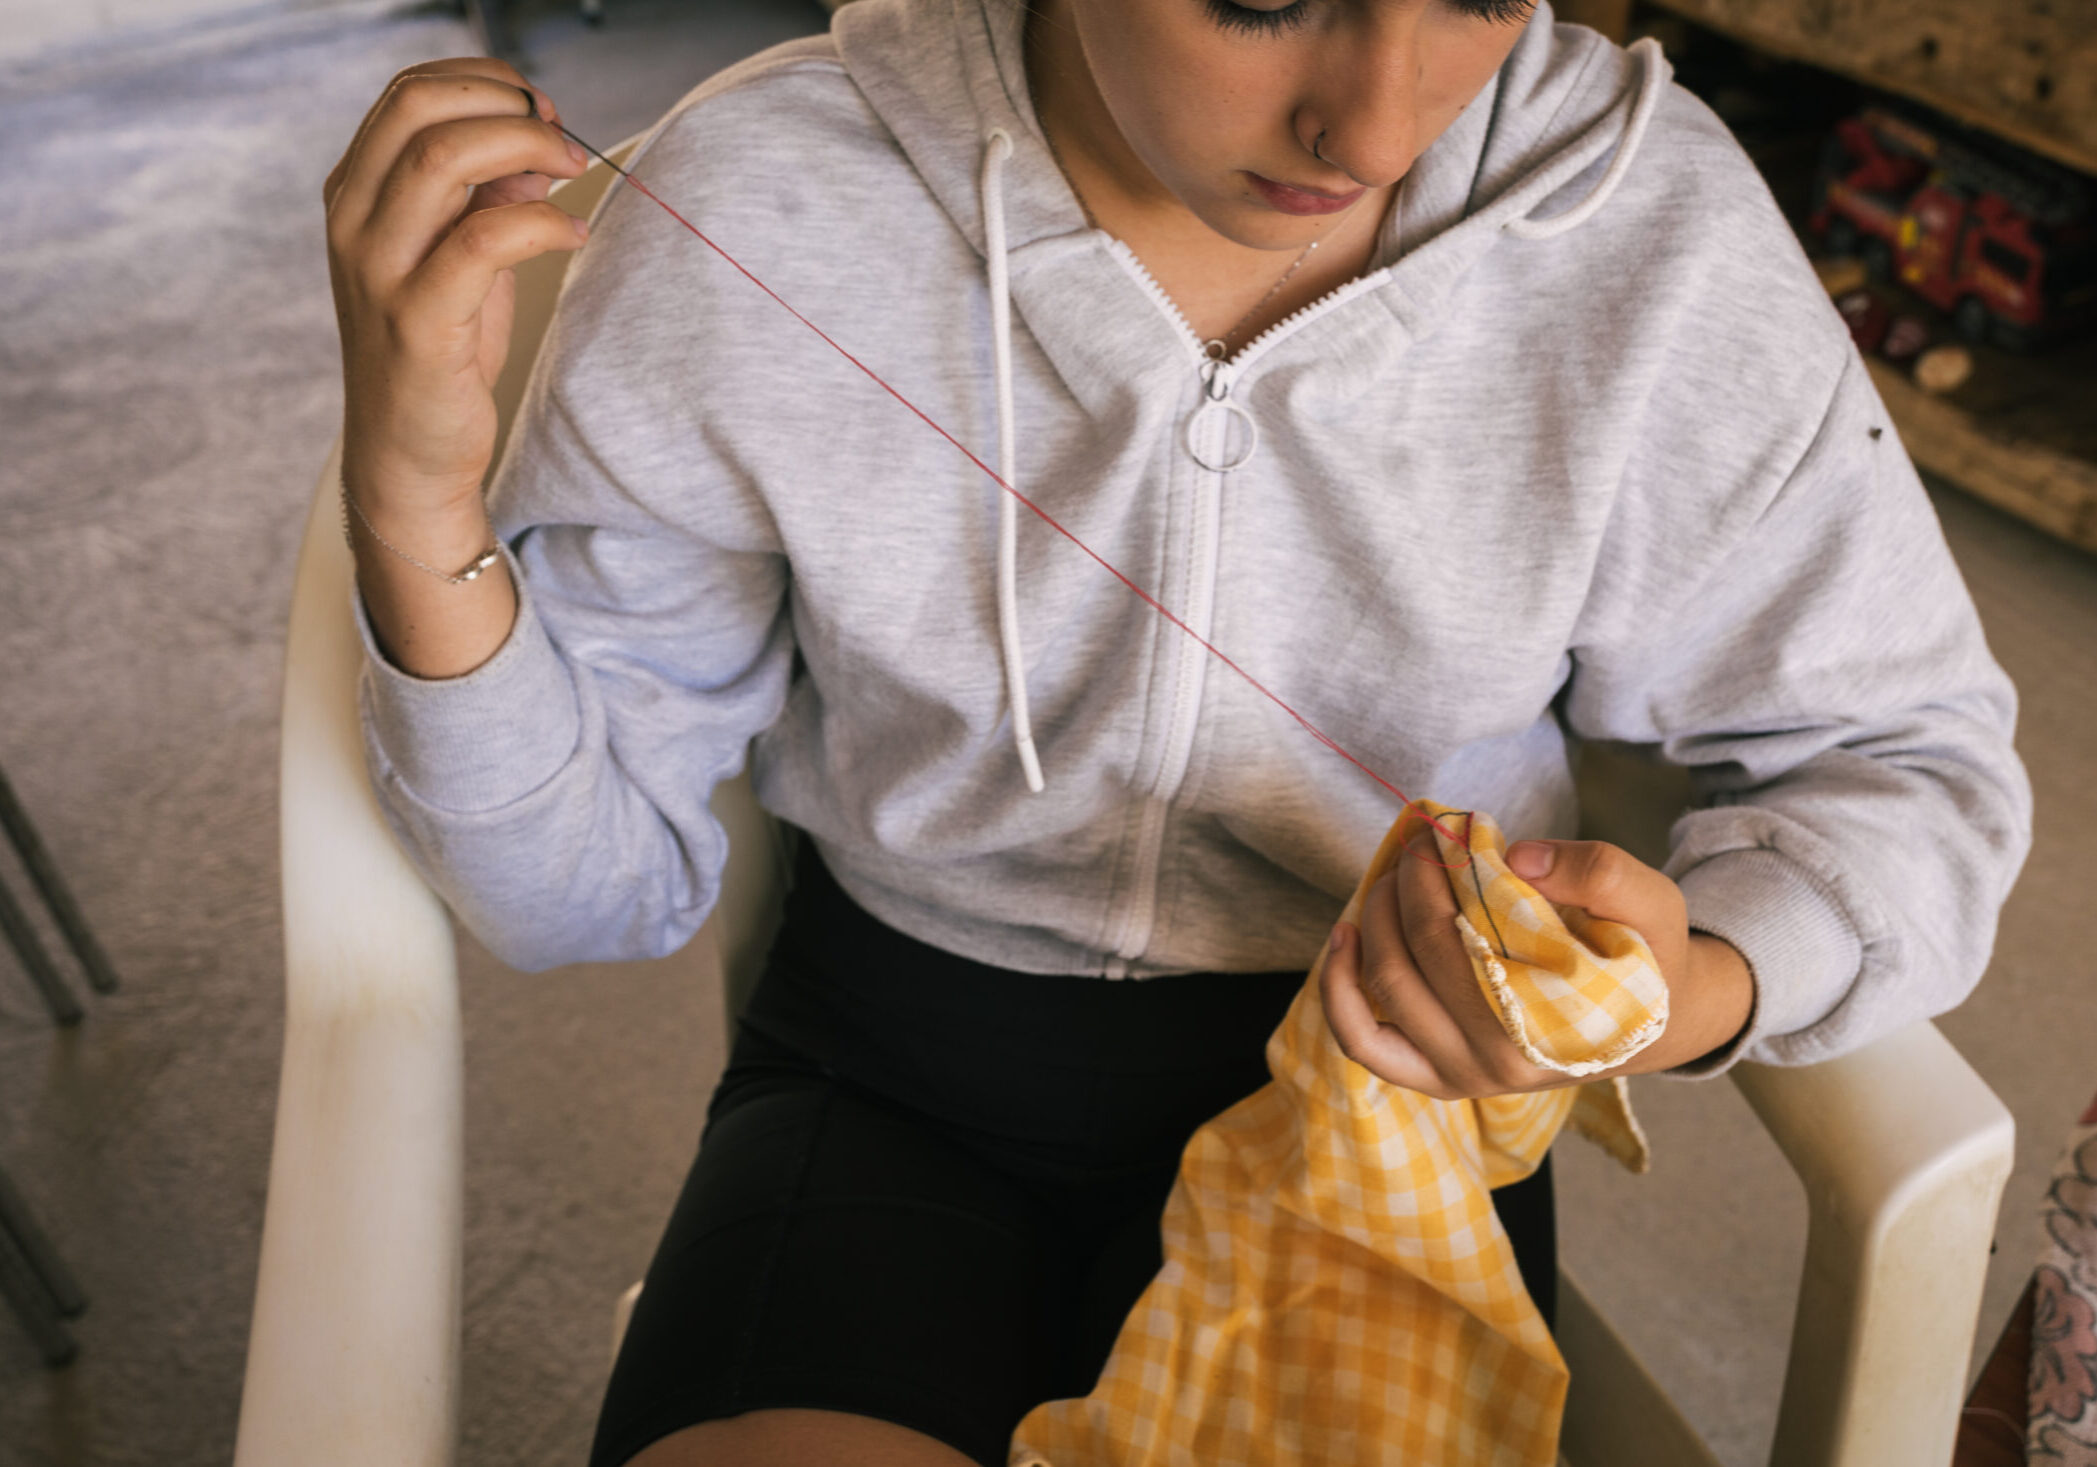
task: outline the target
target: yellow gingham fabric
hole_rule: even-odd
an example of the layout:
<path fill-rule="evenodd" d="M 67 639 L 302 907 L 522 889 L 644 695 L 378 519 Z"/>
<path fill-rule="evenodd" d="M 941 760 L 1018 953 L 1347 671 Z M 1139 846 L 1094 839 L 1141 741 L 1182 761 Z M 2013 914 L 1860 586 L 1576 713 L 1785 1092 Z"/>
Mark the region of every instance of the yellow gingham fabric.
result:
<path fill-rule="evenodd" d="M 1568 1375 L 1563 1359 L 1523 1284 L 1487 1191 L 1530 1174 L 1567 1121 L 1642 1172 L 1647 1151 L 1620 1080 L 1475 1101 L 1443 1102 L 1380 1081 L 1341 1053 L 1322 1014 L 1317 964 L 1266 1049 L 1273 1082 L 1203 1126 L 1190 1141 L 1163 1218 L 1164 1267 L 1137 1302 L 1091 1395 L 1037 1406 L 1015 1430 L 1010 1467 L 1486 1467 L 1554 1467 Z M 1509 1034 L 1533 1061 L 1575 1076 L 1622 1062 L 1661 1033 L 1667 993 L 1649 948 L 1631 928 L 1553 907 L 1506 867 L 1503 836 L 1489 816 L 1420 802 L 1408 807 L 1386 837 L 1344 914 L 1357 924 L 1366 893 L 1432 818 L 1477 976 Z"/>

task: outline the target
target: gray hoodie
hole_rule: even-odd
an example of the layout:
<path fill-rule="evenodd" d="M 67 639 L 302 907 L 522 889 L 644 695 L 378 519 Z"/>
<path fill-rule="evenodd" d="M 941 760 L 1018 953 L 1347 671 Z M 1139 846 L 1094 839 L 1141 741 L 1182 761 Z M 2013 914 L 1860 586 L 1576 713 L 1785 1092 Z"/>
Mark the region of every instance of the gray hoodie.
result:
<path fill-rule="evenodd" d="M 1755 971 L 1756 1011 L 1744 1040 L 1693 1068 L 1815 1061 L 1960 1002 L 1986 966 L 1999 909 L 2029 845 L 2030 789 L 2011 744 L 2015 692 L 1991 656 L 1931 509 L 1843 328 L 1749 160 L 1648 46 L 1628 53 L 1539 9 L 1498 77 L 1412 168 L 1387 219 L 1376 268 L 1261 335 L 1220 370 L 1126 245 L 1090 226 L 1043 142 L 1023 75 L 1019 0 L 860 0 L 825 35 L 774 49 L 699 86 L 650 133 L 635 175 L 1107 560 L 1408 795 L 1492 811 L 1512 838 L 1574 835 L 1573 741 L 1629 740 L 1693 770 L 1698 802 L 1674 827 L 1670 861 L 1696 927 L 1732 941 Z M 366 754 L 388 818 L 422 871 L 485 945 L 516 968 L 665 955 L 689 940 L 714 904 L 726 846 L 708 797 L 750 757 L 761 803 L 808 833 L 853 899 L 892 927 L 966 957 L 1017 970 L 1121 977 L 1307 966 L 1399 803 L 1029 512 L 1001 531 L 1011 499 L 977 467 L 638 192 L 614 187 L 572 272 L 490 499 L 521 601 L 504 647 L 465 677 L 423 681 L 386 663 L 363 615 Z M 1030 724 L 1039 793 L 1014 731 Z"/>

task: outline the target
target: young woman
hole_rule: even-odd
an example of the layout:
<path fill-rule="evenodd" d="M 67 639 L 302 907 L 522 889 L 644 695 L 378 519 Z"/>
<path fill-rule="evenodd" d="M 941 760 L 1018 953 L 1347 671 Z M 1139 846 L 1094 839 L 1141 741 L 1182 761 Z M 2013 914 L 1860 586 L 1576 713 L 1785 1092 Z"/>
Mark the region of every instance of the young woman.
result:
<path fill-rule="evenodd" d="M 504 464 L 482 508 L 515 262 L 582 241 L 544 191 L 587 161 L 553 126 L 554 103 L 500 63 L 466 58 L 411 68 L 378 101 L 325 189 L 348 384 L 344 474 L 367 648 L 366 752 L 389 819 L 433 883 L 490 949 L 522 969 L 674 951 L 708 915 L 725 852 L 708 796 L 750 754 L 762 803 L 808 836 L 784 931 L 749 1009 L 609 1388 L 595 1463 L 995 1463 L 1028 1406 L 1089 1389 L 1120 1319 L 1157 1265 L 1157 1217 L 1187 1135 L 1264 1080 L 1263 1042 L 1329 935 L 1328 1014 L 1346 1051 L 1387 1081 L 1451 1099 L 1560 1084 L 1515 1054 L 1435 920 L 1431 882 L 1387 880 L 1359 932 L 1333 922 L 1397 802 L 1056 534 L 646 198 L 615 188 L 576 263 Z M 1510 0 L 860 0 L 824 36 L 775 49 L 704 84 L 658 125 L 632 167 L 651 187 L 1085 542 L 1396 786 L 1496 814 L 1543 894 L 1637 926 L 1663 961 L 1674 1018 L 1629 1069 L 1709 1076 L 1742 1057 L 1802 1064 L 1956 1004 L 1977 980 L 2028 837 L 2029 791 L 2010 743 L 2015 708 L 1920 488 L 1846 336 L 1747 159 L 1648 47 L 1631 54 Z M 1569 747 L 1585 738 L 1654 745 L 1697 779 L 1664 873 L 1575 832 Z M 1501 1204 L 1537 1293 L 1551 1278 L 1547 1191 Z"/>

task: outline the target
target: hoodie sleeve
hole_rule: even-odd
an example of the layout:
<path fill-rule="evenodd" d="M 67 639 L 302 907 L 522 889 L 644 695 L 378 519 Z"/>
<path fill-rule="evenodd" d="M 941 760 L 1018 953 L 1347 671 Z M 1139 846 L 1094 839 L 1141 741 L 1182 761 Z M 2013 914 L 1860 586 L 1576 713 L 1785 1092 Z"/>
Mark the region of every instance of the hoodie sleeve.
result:
<path fill-rule="evenodd" d="M 1983 975 L 2001 907 L 2030 846 L 2031 787 L 2012 744 L 2016 691 L 1994 660 L 1931 505 L 1856 354 L 1845 346 L 1844 361 L 1817 431 L 1775 491 L 1722 535 L 1661 548 L 1692 563 L 1669 612 L 1643 617 L 1645 632 L 1575 646 L 1565 716 L 1577 736 L 1648 744 L 1691 773 L 1693 807 L 1673 825 L 1666 871 L 1684 888 L 1692 928 L 1722 937 L 1743 953 L 1755 975 L 1755 1002 L 1748 1026 L 1734 1042 L 1672 1075 L 1715 1076 L 1742 1058 L 1780 1065 L 1808 1065 L 1960 1004 Z"/>
<path fill-rule="evenodd" d="M 609 200 L 563 294 L 489 503 L 518 592 L 518 615 L 507 640 L 485 664 L 456 679 L 418 679 L 393 666 L 378 649 L 359 596 L 353 609 L 367 652 L 359 693 L 366 759 L 383 812 L 418 869 L 473 934 L 505 963 L 530 972 L 569 963 L 661 957 L 695 935 L 716 901 L 728 841 L 709 808 L 714 786 L 741 770 L 750 741 L 779 716 L 794 661 L 786 557 L 754 476 L 715 450 L 707 432 L 708 356 L 702 339 L 709 303 L 667 231 L 640 229 L 622 191 Z"/>
<path fill-rule="evenodd" d="M 668 636 L 649 637 L 625 656 L 594 659 L 565 656 L 546 628 L 539 603 L 558 598 L 574 628 L 577 587 L 562 582 L 527 536 L 525 554 L 503 547 L 519 592 L 518 620 L 496 656 L 462 678 L 419 679 L 391 665 L 377 648 L 360 596 L 352 591 L 353 610 L 368 657 L 359 692 L 367 764 L 388 822 L 421 873 L 483 945 L 514 968 L 534 972 L 567 963 L 659 957 L 677 950 L 695 934 L 717 899 L 728 844 L 708 805 L 714 786 L 741 770 L 748 741 L 777 715 L 792 650 L 784 620 L 765 614 L 767 571 L 757 565 L 711 576 L 714 597 L 653 592 L 587 608 L 606 621 L 646 617 L 657 632 L 706 630 L 677 648 Z M 632 558 L 603 531 L 569 530 L 570 553 L 600 561 Z M 719 614 L 721 584 L 732 577 L 755 593 L 734 615 Z"/>

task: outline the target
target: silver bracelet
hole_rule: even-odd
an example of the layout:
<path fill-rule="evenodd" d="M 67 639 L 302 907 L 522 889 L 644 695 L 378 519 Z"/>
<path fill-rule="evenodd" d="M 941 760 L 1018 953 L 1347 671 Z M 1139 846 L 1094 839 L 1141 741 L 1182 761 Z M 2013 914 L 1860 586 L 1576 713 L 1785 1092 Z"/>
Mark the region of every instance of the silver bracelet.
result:
<path fill-rule="evenodd" d="M 459 584 L 472 581 L 501 557 L 499 538 L 457 574 L 449 574 L 425 563 L 401 550 L 383 537 L 350 495 L 345 484 L 341 493 L 345 507 L 344 526 L 345 539 L 349 535 L 348 510 L 354 510 L 361 521 L 380 544 L 404 560 L 448 582 Z"/>

